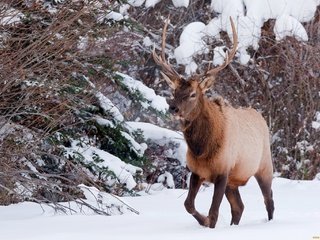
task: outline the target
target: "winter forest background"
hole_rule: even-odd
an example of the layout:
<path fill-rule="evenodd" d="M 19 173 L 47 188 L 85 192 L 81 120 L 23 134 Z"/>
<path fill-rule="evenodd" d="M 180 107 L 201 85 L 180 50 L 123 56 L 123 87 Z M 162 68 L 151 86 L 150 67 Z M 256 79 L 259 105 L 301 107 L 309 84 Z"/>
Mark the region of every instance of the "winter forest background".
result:
<path fill-rule="evenodd" d="M 219 75 L 213 90 L 207 94 L 212 98 L 221 95 L 234 106 L 252 106 L 262 113 L 270 127 L 275 176 L 292 179 L 313 180 L 320 171 L 320 2 L 316 0 L 275 1 L 223 0 L 120 0 L 116 1 L 94 0 L 8 0 L 0 2 L 0 204 L 5 205 L 25 201 L 48 203 L 57 210 L 66 211 L 71 207 L 60 203 L 70 201 L 90 208 L 100 214 L 111 214 L 111 210 L 122 212 L 118 201 L 109 201 L 105 208 L 87 201 L 92 198 L 99 202 L 109 193 L 113 196 L 136 196 L 142 191 L 150 192 L 168 188 L 187 188 L 188 171 L 185 166 L 185 144 L 177 122 L 171 120 L 167 110 L 168 106 L 165 99 L 170 97 L 170 90 L 161 77 L 151 55 L 152 48 L 160 49 L 162 28 L 166 17 L 171 16 L 167 36 L 166 52 L 171 64 L 182 74 L 206 70 L 209 64 L 217 65 L 223 62 L 225 50 L 231 46 L 229 15 L 236 21 L 239 37 L 239 48 L 235 60 Z M 266 6 L 258 8 L 257 2 Z"/>

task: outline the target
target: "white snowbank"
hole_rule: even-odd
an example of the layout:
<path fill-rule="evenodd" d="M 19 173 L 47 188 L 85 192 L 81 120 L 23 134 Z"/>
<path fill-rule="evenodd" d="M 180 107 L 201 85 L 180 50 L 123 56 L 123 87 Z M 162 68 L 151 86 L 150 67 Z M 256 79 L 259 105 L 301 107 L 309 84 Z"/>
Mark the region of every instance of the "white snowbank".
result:
<path fill-rule="evenodd" d="M 217 46 L 219 47 L 215 47 L 214 50 L 213 64 L 216 65 L 222 65 L 224 61 L 226 56 L 226 52 L 224 50 L 225 46 Z"/>
<path fill-rule="evenodd" d="M 79 152 L 84 158 L 83 161 L 88 164 L 93 163 L 100 167 L 105 167 L 112 171 L 116 176 L 120 183 L 126 184 L 126 186 L 129 190 L 133 189 L 136 185 L 136 183 L 133 177 L 139 172 L 142 172 L 142 169 L 126 163 L 117 157 L 107 152 L 90 145 L 84 144 L 74 140 L 71 143 L 71 148 L 65 148 L 66 152 L 65 155 L 69 156 L 77 157 Z M 100 161 L 95 161 L 98 157 Z"/>
<path fill-rule="evenodd" d="M 146 8 L 154 7 L 155 5 L 161 1 L 162 0 L 146 0 L 145 5 Z"/>
<path fill-rule="evenodd" d="M 319 181 L 320 181 L 320 173 L 317 173 L 314 179 L 314 180 Z"/>
<path fill-rule="evenodd" d="M 276 37 L 276 40 L 281 40 L 287 36 L 292 36 L 299 40 L 306 41 L 308 41 L 308 36 L 306 31 L 302 24 L 296 19 L 288 15 L 281 15 L 281 16 L 277 18 L 275 24 L 274 28 L 274 32 Z"/>
<path fill-rule="evenodd" d="M 316 1 L 312 0 L 260 0 L 256 1 L 248 0 L 244 0 L 244 3 L 247 9 L 247 16 L 250 16 L 256 19 L 260 19 L 262 21 L 266 21 L 271 18 L 275 19 L 276 18 L 284 14 L 290 15 L 295 18 L 300 22 L 305 22 L 310 21 L 313 17 L 315 13 L 317 5 Z"/>
<path fill-rule="evenodd" d="M 217 38 L 217 40 L 220 36 L 221 26 L 221 22 L 219 18 L 213 18 L 205 27 L 204 31 L 207 36 Z"/>
<path fill-rule="evenodd" d="M 203 38 L 205 35 L 205 24 L 201 22 L 194 22 L 187 25 L 182 33 L 179 38 L 180 44 L 175 50 L 174 53 L 177 63 L 180 64 L 186 65 L 187 68 L 186 71 L 187 74 L 190 74 L 195 71 L 194 67 L 195 63 L 193 60 L 193 56 L 197 54 L 202 54 L 207 52 L 208 50 L 204 41 L 203 42 Z"/>
<path fill-rule="evenodd" d="M 189 0 L 172 0 L 173 5 L 176 7 L 183 7 L 187 8 L 189 5 Z"/>
<path fill-rule="evenodd" d="M 142 95 L 148 102 L 141 102 L 142 106 L 146 108 L 150 108 L 148 107 L 150 106 L 155 109 L 162 112 L 166 112 L 168 109 L 168 105 L 165 98 L 158 95 L 156 95 L 155 91 L 145 85 L 140 81 L 136 80 L 129 76 L 125 74 L 118 72 L 116 74 L 122 77 L 122 81 L 129 89 L 131 92 L 139 91 Z"/>
<path fill-rule="evenodd" d="M 313 18 L 320 1 L 316 0 L 226 0 L 216 0 L 211 2 L 211 9 L 219 14 L 206 25 L 200 22 L 190 23 L 183 31 L 181 35 L 189 43 L 183 43 L 180 36 L 180 44 L 175 50 L 174 54 L 178 64 L 182 64 L 186 66 L 186 73 L 189 74 L 197 69 L 193 59 L 195 55 L 204 53 L 208 48 L 203 40 L 204 35 L 219 39 L 219 32 L 222 30 L 227 32 L 232 41 L 232 32 L 229 18 L 231 17 L 235 23 L 238 36 L 238 52 L 237 56 L 241 64 L 247 64 L 250 59 L 250 55 L 246 52 L 250 46 L 257 50 L 261 34 L 261 28 L 266 21 L 270 19 L 277 19 L 274 29 L 277 40 L 281 40 L 286 36 L 292 36 L 300 40 L 307 41 L 308 37 L 306 31 L 301 23 L 309 21 Z M 218 60 L 213 64 L 220 64 L 224 61 Z M 190 40 L 184 35 L 191 36 Z M 191 67 L 192 64 L 192 71 L 190 71 Z"/>
<path fill-rule="evenodd" d="M 175 188 L 174 180 L 172 174 L 166 171 L 158 177 L 157 182 L 160 183 L 161 183 L 167 187 L 172 189 Z"/>
<path fill-rule="evenodd" d="M 128 126 L 129 131 L 135 131 L 140 129 L 143 133 L 144 136 L 146 140 L 148 139 L 153 141 L 162 146 L 169 144 L 171 142 L 177 144 L 176 148 L 172 149 L 172 152 L 168 153 L 168 157 L 172 157 L 179 160 L 183 166 L 184 165 L 186 164 L 186 156 L 187 146 L 183 136 L 182 133 L 177 132 L 164 128 L 149 123 L 139 122 L 125 122 Z"/>
<path fill-rule="evenodd" d="M 285 179 L 275 178 L 273 182 L 273 189 L 275 204 L 274 220 L 267 222 L 267 214 L 265 209 L 261 192 L 255 180 L 251 179 L 247 185 L 240 188 L 241 194 L 245 207 L 240 224 L 236 226 L 230 226 L 231 215 L 229 203 L 223 198 L 220 208 L 217 225 L 215 229 L 201 227 L 192 216 L 187 213 L 184 207 L 184 201 L 187 195 L 187 190 L 177 189 L 168 189 L 156 192 L 152 195 L 147 195 L 139 197 L 130 197 L 120 198 L 142 214 L 136 215 L 126 210 L 124 215 L 107 217 L 89 214 L 65 215 L 54 214 L 53 210 L 44 206 L 46 211 L 44 212 L 38 204 L 26 202 L 7 206 L 0 206 L 0 222 L 1 240 L 66 240 L 113 239 L 147 240 L 151 238 L 157 240 L 175 239 L 192 240 L 198 239 L 205 240 L 219 239 L 224 240 L 235 240 L 239 239 L 254 240 L 286 239 L 295 240 L 311 240 L 320 238 L 319 226 L 320 218 L 319 202 L 320 196 L 320 181 L 292 181 Z M 200 213 L 207 214 L 209 209 L 212 197 L 212 187 L 201 187 L 196 200 L 196 206 Z"/>

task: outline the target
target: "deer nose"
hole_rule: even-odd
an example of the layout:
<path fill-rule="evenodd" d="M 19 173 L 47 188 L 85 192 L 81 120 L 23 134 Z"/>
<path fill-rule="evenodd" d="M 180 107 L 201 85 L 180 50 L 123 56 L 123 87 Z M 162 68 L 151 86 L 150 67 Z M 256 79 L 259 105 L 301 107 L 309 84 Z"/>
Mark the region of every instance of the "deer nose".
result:
<path fill-rule="evenodd" d="M 179 109 L 179 108 L 173 105 L 170 105 L 169 108 L 169 112 L 173 114 L 178 113 Z"/>

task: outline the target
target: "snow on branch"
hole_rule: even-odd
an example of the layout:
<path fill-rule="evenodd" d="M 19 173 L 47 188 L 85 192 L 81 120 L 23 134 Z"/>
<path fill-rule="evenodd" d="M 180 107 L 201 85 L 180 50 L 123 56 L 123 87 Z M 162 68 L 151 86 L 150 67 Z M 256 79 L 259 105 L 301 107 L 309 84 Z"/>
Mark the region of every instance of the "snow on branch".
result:
<path fill-rule="evenodd" d="M 250 46 L 254 49 L 258 49 L 258 44 L 261 37 L 261 29 L 264 23 L 270 19 L 276 19 L 276 23 L 274 28 L 274 32 L 276 36 L 276 40 L 281 40 L 287 36 L 292 36 L 301 41 L 308 41 L 308 36 L 305 29 L 301 23 L 309 21 L 314 17 L 319 1 L 311 0 L 261 0 L 257 1 L 245 0 L 217 0 L 211 2 L 211 10 L 217 12 L 218 16 L 214 18 L 206 25 L 201 22 L 192 22 L 185 27 L 180 37 L 180 45 L 175 49 L 174 54 L 178 64 L 186 65 L 185 73 L 189 74 L 197 70 L 197 66 L 193 59 L 196 55 L 205 53 L 209 48 L 203 40 L 204 36 L 208 36 L 218 39 L 220 38 L 220 31 L 226 31 L 231 41 L 232 39 L 232 32 L 229 17 L 232 17 L 237 27 L 239 45 L 237 57 L 240 63 L 244 65 L 249 62 L 250 56 L 247 51 Z M 216 59 L 221 56 L 214 56 L 214 63 L 224 62 Z M 221 55 L 219 50 L 217 54 Z"/>
<path fill-rule="evenodd" d="M 126 122 L 129 131 L 132 132 L 137 130 L 141 130 L 145 139 L 148 140 L 155 142 L 161 146 L 167 145 L 171 142 L 176 144 L 177 148 L 173 150 L 168 157 L 172 157 L 179 160 L 183 166 L 186 164 L 186 158 L 187 146 L 182 134 L 182 133 L 177 132 L 172 130 L 160 127 L 149 123 L 141 122 Z"/>
<path fill-rule="evenodd" d="M 121 113 L 118 108 L 114 105 L 110 99 L 105 96 L 100 92 L 98 92 L 97 91 L 96 96 L 99 102 L 100 107 L 104 110 L 105 114 L 109 114 L 110 113 L 117 121 L 122 122 L 124 119 L 123 115 Z"/>
<path fill-rule="evenodd" d="M 160 112 L 166 112 L 168 109 L 168 105 L 165 98 L 160 96 L 156 94 L 154 90 L 150 88 L 145 85 L 140 81 L 136 80 L 129 76 L 125 74 L 119 72 L 115 73 L 120 76 L 123 84 L 132 92 L 139 91 L 142 95 L 147 101 L 148 102 L 141 102 L 142 106 L 147 109 L 147 108 L 151 107 L 155 109 Z"/>
<path fill-rule="evenodd" d="M 155 7 L 155 5 L 162 1 L 160 0 L 128 0 L 128 2 L 131 6 L 138 7 L 142 6 L 145 2 L 145 7 L 147 8 L 151 8 Z M 179 7 L 183 7 L 187 8 L 189 5 L 189 0 L 172 0 L 173 5 L 178 8 Z"/>
<path fill-rule="evenodd" d="M 281 40 L 285 38 L 287 36 L 292 36 L 299 40 L 306 41 L 308 41 L 308 36 L 306 31 L 302 24 L 299 21 L 293 17 L 288 15 L 282 15 L 276 19 L 276 22 L 274 28 L 274 32 L 276 36 L 276 40 L 280 41 Z"/>
<path fill-rule="evenodd" d="M 17 10 L 13 8 L 4 8 L 0 9 L 0 26 L 3 25 L 8 25 L 13 24 L 20 23 L 22 18 L 24 17 L 24 14 Z"/>
<path fill-rule="evenodd" d="M 75 140 L 71 142 L 71 147 L 67 148 L 65 147 L 66 152 L 65 153 L 66 156 L 70 156 L 76 158 L 80 155 L 82 157 L 82 161 L 86 164 L 93 164 L 97 167 L 104 168 L 109 170 L 113 172 L 115 176 L 120 183 L 125 185 L 128 190 L 132 190 L 137 184 L 135 180 L 134 181 L 134 176 L 139 173 L 142 173 L 142 169 L 126 163 L 117 157 L 103 150 L 97 148 L 88 144 L 83 143 Z"/>

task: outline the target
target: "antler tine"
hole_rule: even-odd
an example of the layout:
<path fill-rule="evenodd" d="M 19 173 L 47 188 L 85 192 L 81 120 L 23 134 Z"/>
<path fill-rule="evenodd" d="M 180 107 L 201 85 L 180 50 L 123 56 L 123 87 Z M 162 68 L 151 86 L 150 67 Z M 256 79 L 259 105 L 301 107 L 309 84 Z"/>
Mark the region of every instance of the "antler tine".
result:
<path fill-rule="evenodd" d="M 157 65 L 161 66 L 162 67 L 162 71 L 171 78 L 180 78 L 180 76 L 165 59 L 165 54 L 166 36 L 167 28 L 169 23 L 169 19 L 168 17 L 163 28 L 162 37 L 161 50 L 161 54 L 162 55 L 158 56 L 155 51 L 155 46 L 153 49 L 153 53 L 152 51 L 153 58 Z"/>
<path fill-rule="evenodd" d="M 233 47 L 230 53 L 229 51 L 228 54 L 226 57 L 225 61 L 222 65 L 212 69 L 208 71 L 207 71 L 206 75 L 215 75 L 220 71 L 226 67 L 227 67 L 230 62 L 231 62 L 234 57 L 237 50 L 238 42 L 238 37 L 234 23 L 232 19 L 232 17 L 230 17 L 231 27 L 232 27 L 233 39 Z"/>
<path fill-rule="evenodd" d="M 162 37 L 161 52 L 161 56 L 162 60 L 166 62 L 165 57 L 165 50 L 166 40 L 166 36 L 167 28 L 170 21 L 168 16 L 168 18 L 166 20 L 165 24 L 163 28 Z"/>

